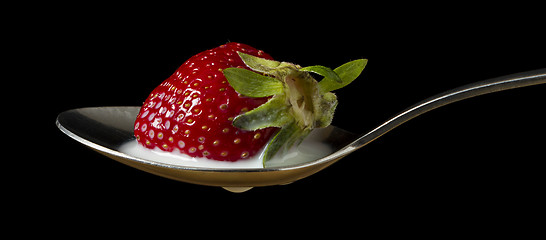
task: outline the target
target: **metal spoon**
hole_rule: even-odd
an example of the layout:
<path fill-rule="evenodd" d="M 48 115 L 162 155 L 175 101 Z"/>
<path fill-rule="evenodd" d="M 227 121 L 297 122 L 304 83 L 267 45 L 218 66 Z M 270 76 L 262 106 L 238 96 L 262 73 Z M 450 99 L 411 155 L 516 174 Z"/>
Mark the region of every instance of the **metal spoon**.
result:
<path fill-rule="evenodd" d="M 445 105 L 465 99 L 489 93 L 546 83 L 546 68 L 491 79 L 462 86 L 426 99 L 408 108 L 369 132 L 360 136 L 348 132 L 333 126 L 323 129 L 316 129 L 321 136 L 321 140 L 329 144 L 333 148 L 331 154 L 318 159 L 310 159 L 304 162 L 285 162 L 263 168 L 206 168 L 190 167 L 164 163 L 132 156 L 119 151 L 119 147 L 123 144 L 134 139 L 133 132 L 133 125 L 140 107 L 104 107 L 75 109 L 64 112 L 58 115 L 56 123 L 61 131 L 79 142 L 117 161 L 147 172 L 175 180 L 191 183 L 212 186 L 219 186 L 233 192 L 242 192 L 254 187 L 287 184 L 309 176 L 329 166 L 354 151 L 364 146 L 403 123 L 429 111 Z"/>

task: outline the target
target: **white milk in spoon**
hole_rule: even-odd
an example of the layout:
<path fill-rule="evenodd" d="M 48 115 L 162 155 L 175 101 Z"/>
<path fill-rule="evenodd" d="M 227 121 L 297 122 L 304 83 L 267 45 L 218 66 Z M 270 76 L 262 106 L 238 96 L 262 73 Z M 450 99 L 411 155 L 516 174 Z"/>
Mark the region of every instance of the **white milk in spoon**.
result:
<path fill-rule="evenodd" d="M 135 139 L 122 145 L 119 149 L 119 151 L 131 156 L 160 163 L 188 167 L 211 168 L 263 168 L 262 158 L 263 150 L 258 154 L 251 158 L 233 162 L 212 160 L 204 158 L 194 158 L 181 153 L 176 150 L 172 152 L 166 152 L 156 148 L 152 150 L 140 145 Z M 293 147 L 282 156 L 276 156 L 266 163 L 268 167 L 284 166 L 307 162 L 326 156 L 332 152 L 332 148 L 322 140 L 329 134 L 328 129 L 317 129 L 312 132 L 299 146 Z"/>

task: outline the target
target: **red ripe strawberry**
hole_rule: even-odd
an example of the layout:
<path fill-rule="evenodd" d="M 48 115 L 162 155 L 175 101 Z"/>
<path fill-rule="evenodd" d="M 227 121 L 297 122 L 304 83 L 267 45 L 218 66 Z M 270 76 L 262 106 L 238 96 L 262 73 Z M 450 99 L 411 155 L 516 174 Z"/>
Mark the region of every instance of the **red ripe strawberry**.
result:
<path fill-rule="evenodd" d="M 264 163 L 275 155 L 302 141 L 314 129 L 330 126 L 337 103 L 337 96 L 330 92 L 343 87 L 358 77 L 368 61 L 360 59 L 349 62 L 333 70 L 320 65 L 305 67 L 290 63 L 274 61 L 270 56 L 249 46 L 237 43 L 229 43 L 219 47 L 197 54 L 184 63 L 176 72 L 153 91 L 143 105 L 137 117 L 134 130 L 137 141 L 148 148 L 158 148 L 165 151 L 179 151 L 193 157 L 203 157 L 223 161 L 236 161 L 254 156 L 267 144 L 263 156 Z M 324 77 L 321 81 L 315 80 L 310 73 L 320 74 Z"/>
<path fill-rule="evenodd" d="M 237 93 L 230 85 L 222 72 L 226 68 L 235 67 L 248 69 L 236 52 L 240 52 L 266 59 L 273 59 L 267 54 L 247 45 L 231 42 L 213 49 L 202 52 L 192 57 L 180 66 L 175 73 L 154 89 L 144 103 L 137 117 L 134 127 L 137 142 L 150 149 L 157 148 L 168 152 L 179 151 L 193 157 L 205 157 L 211 159 L 225 161 L 234 161 L 251 157 L 258 153 L 276 131 L 276 128 L 266 128 L 253 131 L 244 130 L 234 127 L 232 123 L 234 118 L 267 102 L 268 97 L 256 98 L 245 97 Z"/>

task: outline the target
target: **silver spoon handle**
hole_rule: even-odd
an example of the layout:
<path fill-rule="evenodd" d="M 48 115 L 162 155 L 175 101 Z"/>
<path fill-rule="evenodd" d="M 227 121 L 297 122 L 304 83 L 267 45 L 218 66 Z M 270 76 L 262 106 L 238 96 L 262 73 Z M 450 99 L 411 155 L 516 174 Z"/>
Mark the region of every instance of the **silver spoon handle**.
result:
<path fill-rule="evenodd" d="M 409 120 L 427 112 L 445 105 L 466 99 L 490 93 L 546 83 L 546 68 L 504 76 L 469 84 L 447 91 L 424 100 L 408 108 L 371 131 L 363 135 L 348 146 L 353 151 L 364 146 L 386 133 Z"/>

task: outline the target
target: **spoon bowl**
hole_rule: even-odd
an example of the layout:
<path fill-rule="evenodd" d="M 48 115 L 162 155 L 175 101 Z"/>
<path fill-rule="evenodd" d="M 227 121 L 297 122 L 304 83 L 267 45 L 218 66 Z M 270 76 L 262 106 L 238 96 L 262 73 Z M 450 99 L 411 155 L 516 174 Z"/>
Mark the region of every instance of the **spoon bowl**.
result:
<path fill-rule="evenodd" d="M 491 79 L 466 85 L 434 96 L 424 100 L 408 108 L 369 132 L 360 136 L 354 134 L 333 126 L 314 130 L 313 134 L 319 135 L 318 139 L 331 147 L 331 152 L 327 155 L 318 158 L 297 162 L 288 161 L 261 168 L 210 168 L 194 167 L 165 163 L 133 156 L 120 151 L 120 147 L 125 143 L 134 140 L 133 131 L 133 125 L 140 108 L 136 107 L 106 107 L 84 108 L 69 110 L 58 115 L 56 123 L 59 129 L 73 139 L 108 157 L 127 165 L 147 172 L 171 179 L 191 183 L 210 186 L 219 186 L 233 192 L 242 192 L 257 186 L 284 185 L 309 176 L 329 166 L 354 151 L 366 145 L 391 130 L 405 122 L 431 110 L 461 100 L 493 92 L 546 83 L 546 68 L 533 71 L 525 72 Z M 306 144 L 307 138 L 301 145 Z"/>
<path fill-rule="evenodd" d="M 251 187 L 288 184 L 317 172 L 339 160 L 341 156 L 334 160 L 317 162 L 322 159 L 312 159 L 307 162 L 300 162 L 296 163 L 290 162 L 279 163 L 263 168 L 204 168 L 170 164 L 133 156 L 120 151 L 120 147 L 127 142 L 134 140 L 133 131 L 133 125 L 140 107 L 95 107 L 91 108 L 83 108 L 70 110 L 59 114 L 56 123 L 60 130 L 75 140 L 106 156 L 129 166 L 154 174 L 171 179 L 191 183 L 212 186 L 220 186 L 232 191 L 237 191 L 247 190 Z M 312 134 L 319 135 L 319 141 L 328 142 L 333 151 L 337 151 L 356 139 L 356 135 L 336 127 L 331 126 L 323 129 L 318 129 Z M 306 144 L 305 140 L 302 144 Z"/>

